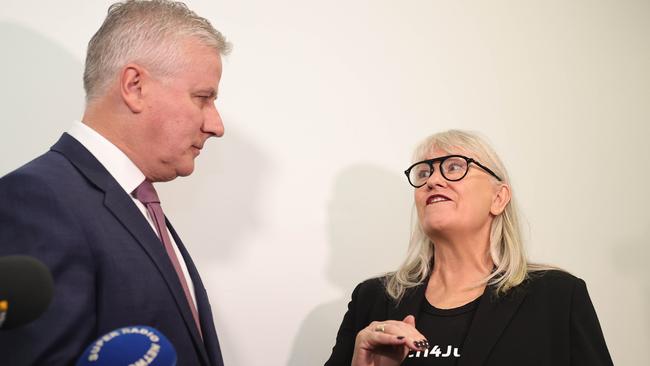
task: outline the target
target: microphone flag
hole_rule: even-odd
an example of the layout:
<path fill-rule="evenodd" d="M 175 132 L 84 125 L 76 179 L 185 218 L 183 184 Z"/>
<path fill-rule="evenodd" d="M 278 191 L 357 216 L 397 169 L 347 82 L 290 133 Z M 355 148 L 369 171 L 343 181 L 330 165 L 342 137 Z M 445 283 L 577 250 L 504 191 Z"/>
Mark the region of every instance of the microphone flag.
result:
<path fill-rule="evenodd" d="M 160 331 L 148 326 L 139 325 L 120 328 L 105 334 L 89 345 L 77 362 L 76 366 L 149 366 L 175 366 L 177 361 L 177 355 L 171 343 Z"/>

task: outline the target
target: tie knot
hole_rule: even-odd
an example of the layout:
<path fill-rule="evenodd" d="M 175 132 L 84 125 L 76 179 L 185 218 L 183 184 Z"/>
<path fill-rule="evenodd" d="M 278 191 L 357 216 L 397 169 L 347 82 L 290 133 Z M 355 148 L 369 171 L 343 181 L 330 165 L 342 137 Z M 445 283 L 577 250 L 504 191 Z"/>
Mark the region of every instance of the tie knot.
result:
<path fill-rule="evenodd" d="M 145 179 L 133 192 L 133 196 L 144 204 L 155 203 L 160 203 L 157 193 L 152 183 Z"/>

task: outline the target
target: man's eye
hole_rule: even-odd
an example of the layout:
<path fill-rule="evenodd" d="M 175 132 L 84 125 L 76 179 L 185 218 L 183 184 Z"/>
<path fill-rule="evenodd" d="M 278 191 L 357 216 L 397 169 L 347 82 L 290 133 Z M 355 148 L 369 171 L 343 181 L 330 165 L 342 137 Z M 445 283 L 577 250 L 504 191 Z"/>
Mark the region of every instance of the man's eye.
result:
<path fill-rule="evenodd" d="M 199 100 L 198 104 L 199 103 L 202 105 L 207 105 L 213 103 L 213 99 L 211 95 L 199 95 L 195 97 Z"/>

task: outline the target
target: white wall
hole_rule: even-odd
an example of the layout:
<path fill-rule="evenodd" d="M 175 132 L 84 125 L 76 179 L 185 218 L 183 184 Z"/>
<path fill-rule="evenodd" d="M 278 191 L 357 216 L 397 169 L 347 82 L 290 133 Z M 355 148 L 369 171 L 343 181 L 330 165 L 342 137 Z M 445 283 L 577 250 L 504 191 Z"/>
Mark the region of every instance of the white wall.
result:
<path fill-rule="evenodd" d="M 586 280 L 616 365 L 650 365 L 650 265 L 650 193 L 650 143 L 650 2 L 628 0 L 518 1 L 346 0 L 281 0 L 193 1 L 188 4 L 208 19 L 234 43 L 234 51 L 225 61 L 219 104 L 226 126 L 225 138 L 211 141 L 199 159 L 196 174 L 161 186 L 165 208 L 195 258 L 210 294 L 227 365 L 318 365 L 327 358 L 353 286 L 366 277 L 395 268 L 406 249 L 412 192 L 401 172 L 408 166 L 412 147 L 428 134 L 450 128 L 479 130 L 489 137 L 510 169 L 516 195 L 524 212 L 531 259 L 560 265 Z M 2 109 L 0 141 L 0 176 L 45 151 L 83 110 L 82 72 L 86 43 L 102 21 L 109 1 L 64 0 L 60 1 L 4 0 L 0 17 L 0 101 Z"/>

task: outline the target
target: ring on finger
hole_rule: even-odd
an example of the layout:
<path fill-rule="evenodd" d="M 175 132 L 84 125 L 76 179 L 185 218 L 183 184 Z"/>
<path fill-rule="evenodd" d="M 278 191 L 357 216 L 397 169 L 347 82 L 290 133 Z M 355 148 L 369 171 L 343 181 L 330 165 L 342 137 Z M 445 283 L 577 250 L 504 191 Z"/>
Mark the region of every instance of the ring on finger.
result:
<path fill-rule="evenodd" d="M 385 332 L 385 324 L 378 324 L 374 329 L 374 331 L 379 332 L 383 332 L 381 333 Z"/>

